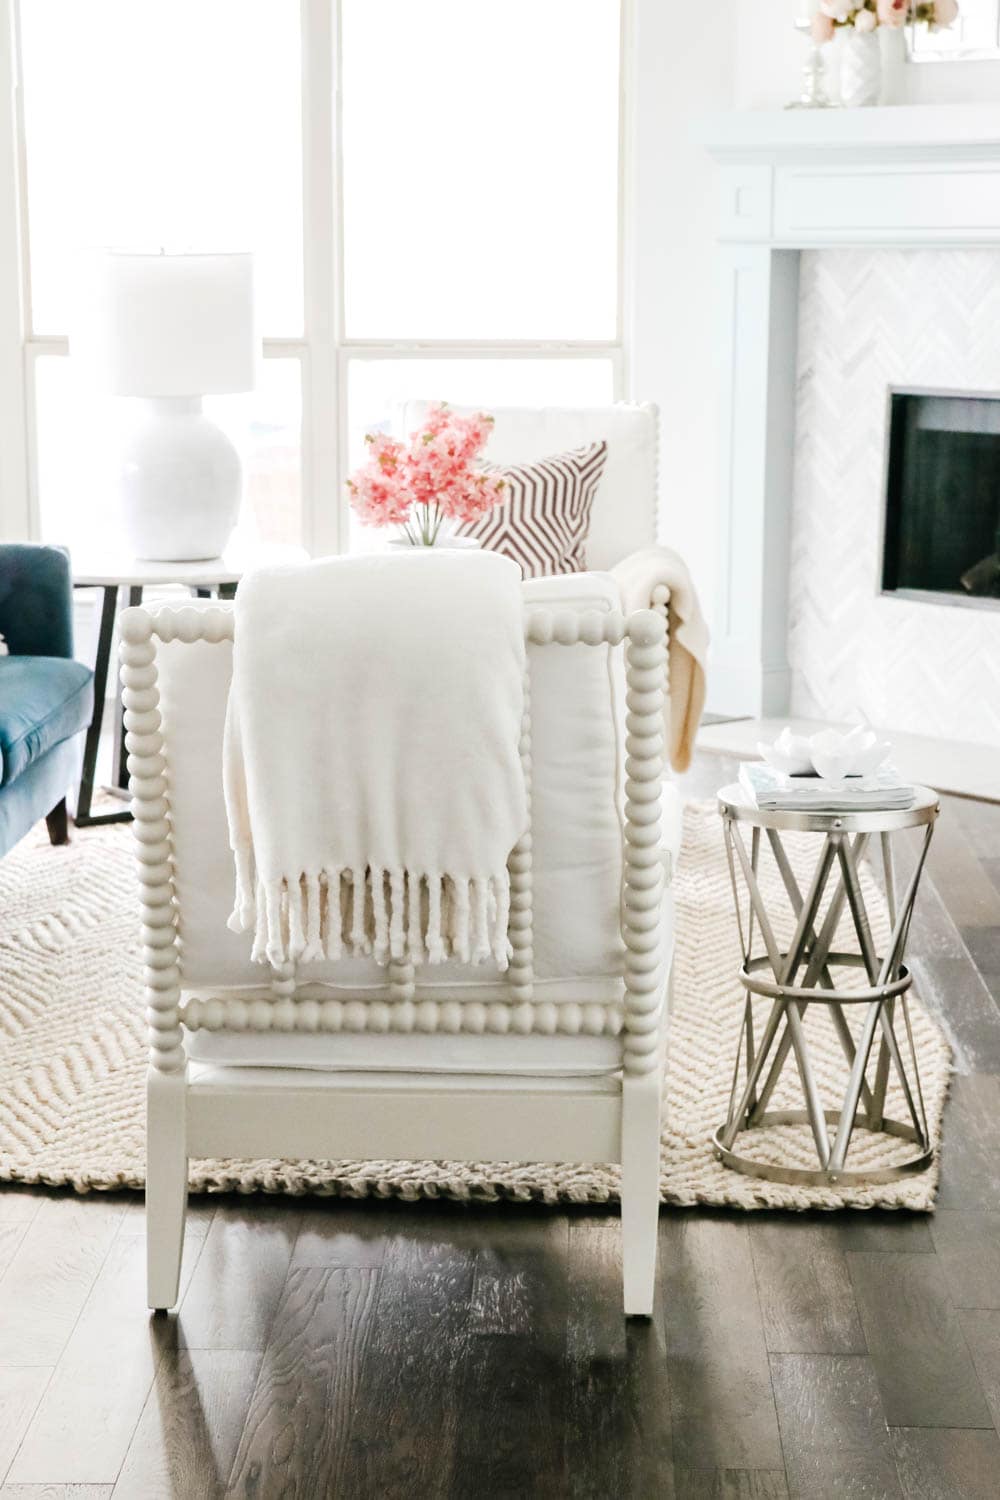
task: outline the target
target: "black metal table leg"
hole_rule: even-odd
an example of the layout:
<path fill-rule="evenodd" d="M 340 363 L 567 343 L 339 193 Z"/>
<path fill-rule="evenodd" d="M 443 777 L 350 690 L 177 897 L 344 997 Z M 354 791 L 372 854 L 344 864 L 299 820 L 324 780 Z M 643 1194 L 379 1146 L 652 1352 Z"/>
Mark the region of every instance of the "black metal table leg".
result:
<path fill-rule="evenodd" d="M 75 820 L 77 828 L 130 820 L 131 812 L 124 810 L 108 814 L 91 815 L 91 810 L 108 675 L 117 609 L 117 585 L 103 585 L 103 599 L 94 678 L 94 706 L 92 719 L 87 731 Z"/>
<path fill-rule="evenodd" d="M 117 752 L 116 786 L 110 790 L 128 792 L 129 782 L 127 764 L 127 753 L 125 743 L 124 707 L 122 702 L 121 689 L 116 672 L 115 718 L 116 726 L 115 741 Z M 131 585 L 128 590 L 128 604 L 131 608 L 142 604 L 143 585 Z"/>

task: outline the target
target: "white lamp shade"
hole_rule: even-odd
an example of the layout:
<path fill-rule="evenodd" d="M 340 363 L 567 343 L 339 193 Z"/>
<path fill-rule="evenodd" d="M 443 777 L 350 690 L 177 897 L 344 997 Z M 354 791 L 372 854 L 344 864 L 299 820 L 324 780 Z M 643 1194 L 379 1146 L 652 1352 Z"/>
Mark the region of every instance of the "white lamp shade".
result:
<path fill-rule="evenodd" d="M 141 397 L 188 397 L 245 391 L 254 387 L 257 351 L 254 325 L 253 258 L 249 253 L 201 254 L 141 254 L 107 253 L 97 262 L 92 294 L 81 311 L 80 338 L 72 341 L 73 353 L 81 352 L 94 367 L 97 380 L 112 394 Z"/>

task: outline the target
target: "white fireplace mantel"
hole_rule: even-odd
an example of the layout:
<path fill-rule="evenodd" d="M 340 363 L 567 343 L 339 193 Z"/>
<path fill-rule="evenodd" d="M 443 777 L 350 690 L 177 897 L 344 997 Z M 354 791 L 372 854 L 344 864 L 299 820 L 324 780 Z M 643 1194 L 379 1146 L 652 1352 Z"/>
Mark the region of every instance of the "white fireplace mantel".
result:
<path fill-rule="evenodd" d="M 787 657 L 789 547 L 794 453 L 799 251 L 837 246 L 942 247 L 1000 245 L 1000 105 L 940 106 L 848 110 L 741 112 L 713 116 L 701 122 L 696 137 L 717 162 L 718 347 L 722 356 L 719 455 L 719 576 L 709 706 L 714 712 L 759 717 L 782 715 L 789 706 L 790 674 Z"/>

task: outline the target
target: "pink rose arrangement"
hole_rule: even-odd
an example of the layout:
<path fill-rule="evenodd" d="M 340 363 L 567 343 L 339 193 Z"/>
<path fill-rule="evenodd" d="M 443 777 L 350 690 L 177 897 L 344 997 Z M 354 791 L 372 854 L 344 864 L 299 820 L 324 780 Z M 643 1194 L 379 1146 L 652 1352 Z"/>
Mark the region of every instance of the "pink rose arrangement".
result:
<path fill-rule="evenodd" d="M 375 526 L 400 525 L 404 536 L 414 545 L 433 546 L 445 520 L 461 523 L 475 520 L 500 501 L 506 481 L 473 464 L 488 440 L 494 419 L 484 412 L 464 418 L 454 413 L 444 402 L 432 405 L 422 426 L 405 443 L 383 434 L 367 434 L 368 459 L 347 482 L 351 507 L 364 523 Z"/>
<path fill-rule="evenodd" d="M 821 44 L 832 39 L 838 27 L 852 27 L 860 33 L 873 32 L 877 27 L 900 28 L 910 21 L 928 24 L 933 30 L 949 27 L 958 15 L 958 0 L 819 0 L 819 6 L 812 22 L 812 34 L 815 42 Z"/>

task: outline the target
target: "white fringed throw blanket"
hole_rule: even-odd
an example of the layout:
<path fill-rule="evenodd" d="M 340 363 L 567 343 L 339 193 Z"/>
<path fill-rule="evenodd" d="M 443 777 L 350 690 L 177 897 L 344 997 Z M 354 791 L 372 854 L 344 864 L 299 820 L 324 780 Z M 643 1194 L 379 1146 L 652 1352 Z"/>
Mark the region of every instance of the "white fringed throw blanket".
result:
<path fill-rule="evenodd" d="M 526 795 L 519 752 L 525 655 L 520 575 L 516 565 L 495 554 L 427 549 L 261 570 L 245 578 L 236 597 L 234 661 L 224 748 L 224 790 L 237 878 L 231 929 L 254 932 L 253 958 L 277 964 L 359 954 L 418 962 L 508 960 L 508 856 L 527 826 Z"/>

